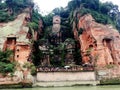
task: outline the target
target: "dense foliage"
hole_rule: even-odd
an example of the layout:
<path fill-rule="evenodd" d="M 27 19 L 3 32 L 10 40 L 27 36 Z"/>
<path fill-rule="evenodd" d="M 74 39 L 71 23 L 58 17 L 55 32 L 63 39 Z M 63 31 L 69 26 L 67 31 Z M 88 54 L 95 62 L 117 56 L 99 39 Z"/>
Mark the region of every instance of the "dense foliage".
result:
<path fill-rule="evenodd" d="M 53 9 L 53 11 L 47 15 L 43 16 L 44 27 L 44 34 L 41 38 L 49 41 L 50 37 L 48 36 L 50 36 L 52 32 L 52 28 L 53 22 L 52 24 L 53 16 L 55 15 L 59 15 L 61 18 L 61 28 L 63 39 L 62 37 L 63 41 L 64 41 L 68 38 L 70 38 L 74 39 L 72 29 L 72 24 L 75 19 L 76 23 L 79 21 L 75 18 L 76 16 L 74 14 L 75 10 L 82 16 L 89 13 L 90 14 L 91 14 L 96 21 L 96 22 L 104 24 L 111 24 L 118 29 L 120 29 L 120 17 L 119 13 L 118 6 L 113 4 L 114 3 L 108 2 L 102 3 L 98 0 L 72 0 L 68 3 L 67 7 L 63 8 L 63 7 Z M 65 59 L 65 52 L 66 54 L 65 48 L 62 49 L 63 53 L 59 53 L 60 49 L 59 47 L 61 47 L 60 45 L 64 45 L 64 42 L 62 42 L 62 43 L 57 47 L 53 45 L 52 48 L 54 55 L 50 54 L 50 51 L 49 54 L 51 59 L 50 61 L 52 65 L 55 65 L 62 66 L 63 63 Z M 76 46 L 75 49 L 74 57 L 76 64 L 81 64 L 81 59 L 80 50 L 76 49 L 79 48 Z M 57 62 L 54 60 L 54 56 L 57 55 L 63 58 L 61 61 L 63 62 Z M 38 51 L 40 55 L 43 55 L 41 51 Z M 40 59 L 42 57 L 38 57 L 39 55 L 36 57 Z M 78 42 L 76 42 L 76 45 L 78 44 Z M 79 32 L 80 34 L 83 32 Z M 39 42 L 41 40 L 40 38 Z M 50 46 L 51 48 L 51 45 Z"/>
<path fill-rule="evenodd" d="M 76 21 L 76 24 L 78 21 L 76 17 L 75 19 L 76 15 L 74 15 L 75 10 L 76 11 L 82 16 L 89 13 L 90 14 L 91 14 L 96 21 L 103 24 L 111 24 L 119 30 L 120 30 L 120 13 L 118 9 L 118 6 L 113 4 L 114 3 L 108 2 L 102 3 L 98 0 L 70 0 L 67 6 L 68 7 L 62 8 L 64 7 L 56 8 L 53 11 L 47 15 L 42 17 L 39 13 L 38 8 L 34 8 L 33 10 L 34 5 L 33 0 L 0 0 L 0 22 L 6 22 L 14 20 L 17 16 L 19 14 L 25 9 L 28 7 L 32 9 L 33 9 L 31 13 L 31 17 L 30 21 L 28 25 L 30 29 L 29 33 L 31 33 L 35 31 L 39 32 L 39 20 L 42 20 L 44 25 L 43 24 L 44 28 L 42 28 L 44 33 L 43 34 L 37 41 L 33 41 L 33 46 L 32 57 L 33 63 L 37 66 L 39 65 L 40 59 L 41 61 L 44 57 L 44 53 L 41 53 L 43 52 L 39 50 L 40 41 L 44 40 L 43 39 L 47 41 L 49 46 L 48 51 L 48 52 L 50 56 L 50 64 L 51 62 L 54 67 L 57 63 L 58 66 L 62 66 L 64 65 L 65 53 L 66 55 L 65 45 L 64 41 L 69 38 L 72 39 L 74 39 L 72 30 L 73 26 L 72 28 L 73 21 Z M 57 47 L 53 45 L 52 45 L 48 42 L 51 37 L 49 36 L 53 33 L 51 32 L 53 23 L 52 24 L 53 16 L 55 15 L 59 15 L 61 18 L 61 25 L 62 41 Z M 9 61 L 8 57 L 10 56 L 9 51 L 4 52 L 0 51 L 0 68 L 1 66 L 0 72 L 13 72 L 14 68 L 14 64 Z M 76 40 L 75 42 L 75 50 L 74 57 L 76 64 L 80 64 L 81 60 L 80 50 L 77 49 L 81 47 L 76 46 L 79 44 Z M 54 58 L 55 55 L 61 57 L 61 61 L 60 62 L 56 62 Z M 52 54 L 50 50 L 54 50 Z M 83 32 L 79 32 L 80 35 Z M 35 69 L 34 67 L 33 69 Z"/>
<path fill-rule="evenodd" d="M 6 73 L 10 73 L 14 72 L 15 68 L 15 63 L 10 60 L 13 56 L 12 53 L 13 52 L 9 50 L 5 51 L 1 51 L 0 49 L 0 73 L 4 74 L 5 76 Z"/>
<path fill-rule="evenodd" d="M 73 13 L 77 8 L 78 13 L 80 13 L 82 15 L 88 14 L 89 13 L 94 17 L 97 22 L 105 24 L 111 24 L 119 30 L 120 30 L 120 13 L 117 5 L 115 5 L 111 2 L 108 2 L 102 3 L 98 0 L 72 0 L 67 4 L 69 5 L 65 8 L 59 7 L 61 8 L 55 8 L 51 13 L 55 15 L 59 15 L 64 19 L 68 20 L 68 22 L 72 21 L 74 17 L 73 18 Z M 44 17 L 46 18 L 47 16 L 47 20 L 46 21 L 50 19 L 48 18 L 52 17 L 48 14 L 48 15 Z M 65 23 L 64 21 L 61 23 Z M 69 22 L 68 25 L 70 24 Z"/>
<path fill-rule="evenodd" d="M 31 17 L 31 21 L 29 22 L 28 26 L 32 28 L 32 29 L 37 31 L 39 28 L 39 20 L 43 18 L 40 17 L 42 17 L 39 13 L 37 9 L 33 9 Z"/>
<path fill-rule="evenodd" d="M 20 14 L 23 10 L 29 6 L 30 8 L 30 6 L 33 7 L 34 5 L 32 0 L 1 0 L 0 3 L 0 22 L 6 22 L 14 20 L 18 14 Z"/>

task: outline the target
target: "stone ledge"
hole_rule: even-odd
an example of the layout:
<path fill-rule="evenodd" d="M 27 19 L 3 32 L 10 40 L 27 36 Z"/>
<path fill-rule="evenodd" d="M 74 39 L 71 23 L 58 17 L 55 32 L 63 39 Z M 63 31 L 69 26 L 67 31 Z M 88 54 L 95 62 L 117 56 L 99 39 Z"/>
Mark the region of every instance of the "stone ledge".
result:
<path fill-rule="evenodd" d="M 65 81 L 61 82 L 62 81 L 58 82 L 37 82 L 32 86 L 35 87 L 57 87 L 70 86 L 86 86 L 90 85 L 95 86 L 99 84 L 101 82 L 97 81 Z"/>

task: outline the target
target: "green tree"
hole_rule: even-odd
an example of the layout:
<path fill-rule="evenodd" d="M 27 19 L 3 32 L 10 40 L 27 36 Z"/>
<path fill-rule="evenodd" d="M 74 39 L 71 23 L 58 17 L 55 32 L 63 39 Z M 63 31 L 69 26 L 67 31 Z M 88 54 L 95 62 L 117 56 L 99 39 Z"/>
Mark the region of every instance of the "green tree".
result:
<path fill-rule="evenodd" d="M 43 18 L 44 26 L 46 27 L 47 26 L 51 26 L 52 24 L 52 22 L 54 14 L 53 13 L 49 13 L 49 14 L 44 16 Z"/>
<path fill-rule="evenodd" d="M 84 7 L 87 8 L 94 10 L 98 10 L 99 8 L 99 0 L 81 0 L 81 5 L 85 4 L 84 5 Z"/>
<path fill-rule="evenodd" d="M 2 0 L 0 2 L 0 22 L 6 22 L 14 20 L 18 14 L 22 13 L 23 10 L 28 7 L 34 7 L 34 4 L 32 0 L 5 0 L 3 1 L 5 2 L 1 2 L 4 0 Z"/>
<path fill-rule="evenodd" d="M 68 6 L 67 6 L 70 11 L 73 10 L 74 10 L 79 7 L 80 7 L 81 1 L 82 0 L 70 0 L 72 1 L 68 2 Z"/>

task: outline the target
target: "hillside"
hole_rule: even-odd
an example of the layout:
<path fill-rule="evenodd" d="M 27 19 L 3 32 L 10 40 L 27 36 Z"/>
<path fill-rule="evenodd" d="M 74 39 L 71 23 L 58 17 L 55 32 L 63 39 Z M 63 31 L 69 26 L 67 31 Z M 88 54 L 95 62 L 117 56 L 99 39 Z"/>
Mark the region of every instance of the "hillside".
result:
<path fill-rule="evenodd" d="M 12 51 L 11 57 L 9 59 L 7 56 L 1 57 L 2 63 L 4 63 L 4 57 L 8 59 L 5 60 L 11 60 L 11 62 L 15 62 L 20 63 L 19 67 L 23 68 L 25 67 L 29 68 L 34 71 L 30 72 L 36 75 L 36 70 L 35 65 L 37 69 L 43 71 L 45 66 L 49 72 L 51 69 L 56 70 L 67 70 L 63 67 L 66 66 L 71 67 L 70 70 L 77 71 L 92 71 L 96 69 L 108 69 L 110 65 L 111 67 L 115 66 L 119 66 L 120 62 L 119 60 L 120 50 L 119 44 L 120 44 L 119 38 L 120 38 L 119 32 L 120 28 L 120 13 L 118 9 L 118 6 L 111 3 L 110 2 L 102 3 L 98 0 L 73 0 L 69 2 L 67 8 L 55 8 L 52 12 L 45 16 L 40 15 L 34 5 L 33 0 L 6 0 L 3 4 L 1 0 L 0 2 L 0 45 L 1 53 L 7 51 L 8 49 Z M 57 66 L 60 69 L 56 69 Z M 8 69 L 7 73 L 10 71 Z M 11 69 L 10 72 L 11 74 Z"/>

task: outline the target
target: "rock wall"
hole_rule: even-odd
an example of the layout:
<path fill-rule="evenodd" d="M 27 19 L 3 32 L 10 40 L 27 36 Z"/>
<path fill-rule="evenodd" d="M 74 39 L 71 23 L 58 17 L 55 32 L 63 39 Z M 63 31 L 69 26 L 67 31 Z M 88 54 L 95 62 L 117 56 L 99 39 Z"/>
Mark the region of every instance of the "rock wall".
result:
<path fill-rule="evenodd" d="M 120 63 L 120 36 L 119 32 L 112 27 L 113 26 L 100 24 L 96 22 L 95 21 L 91 15 L 88 14 L 86 15 L 82 17 L 81 16 L 77 25 L 78 30 L 75 28 L 73 29 L 75 38 L 79 41 L 81 48 L 80 48 L 81 50 L 82 60 L 84 64 L 90 64 L 95 65 L 95 64 L 99 67 L 105 66 L 111 64 L 119 65 Z"/>
<path fill-rule="evenodd" d="M 14 54 L 13 59 L 18 61 L 19 62 L 23 62 L 21 63 L 27 62 L 27 60 L 29 57 L 31 50 L 30 45 L 30 41 L 28 37 L 27 36 L 29 29 L 29 27 L 27 25 L 30 19 L 30 12 L 29 8 L 28 8 L 24 10 L 24 12 L 17 16 L 17 18 L 13 21 L 11 21 L 7 23 L 0 23 L 0 49 L 4 51 L 8 49 L 12 50 Z M 21 49 L 18 49 L 19 48 Z"/>
<path fill-rule="evenodd" d="M 104 79 L 102 80 L 107 79 L 119 78 L 120 76 L 120 65 L 119 67 L 115 67 L 110 69 L 106 69 L 98 70 L 97 77 L 98 80 Z"/>
<path fill-rule="evenodd" d="M 29 57 L 30 51 L 31 53 L 31 49 L 30 45 L 21 44 L 17 44 L 15 50 L 15 55 L 14 56 L 15 60 L 22 64 L 24 64 L 26 61 L 27 63 L 27 61 Z"/>

